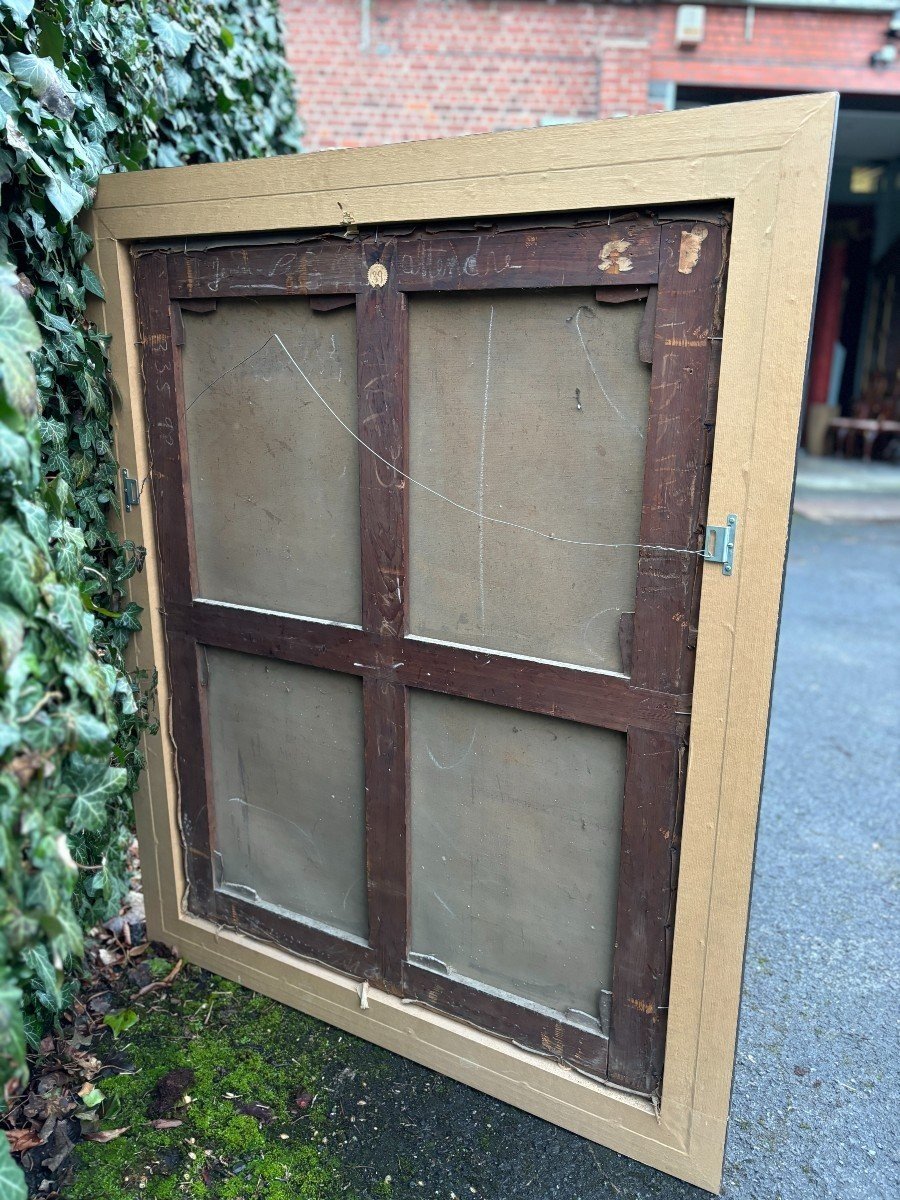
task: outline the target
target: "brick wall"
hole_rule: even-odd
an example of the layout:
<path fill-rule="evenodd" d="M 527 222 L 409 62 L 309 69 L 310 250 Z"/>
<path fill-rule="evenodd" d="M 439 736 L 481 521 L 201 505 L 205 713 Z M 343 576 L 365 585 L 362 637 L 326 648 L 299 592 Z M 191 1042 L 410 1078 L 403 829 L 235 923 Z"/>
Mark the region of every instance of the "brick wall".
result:
<path fill-rule="evenodd" d="M 873 69 L 869 64 L 870 55 L 885 44 L 889 13 L 822 12 L 756 9 L 751 41 L 745 38 L 745 9 L 708 7 L 705 40 L 694 50 L 680 51 L 674 46 L 675 6 L 654 8 L 655 22 L 652 50 L 652 78 L 687 84 L 739 87 L 760 87 L 775 90 L 837 90 L 857 93 L 900 94 L 900 63 L 886 69 Z"/>
<path fill-rule="evenodd" d="M 706 35 L 702 46 L 681 52 L 674 46 L 675 7 L 667 5 L 633 7 L 549 0 L 372 0 L 370 48 L 361 51 L 361 6 L 359 0 L 282 0 L 290 61 L 297 73 L 307 149 L 367 144 L 532 126 L 561 117 L 579 120 L 650 111 L 650 82 L 789 90 L 838 89 L 855 92 L 900 95 L 900 64 L 878 72 L 869 66 L 869 55 L 884 44 L 888 15 L 756 9 L 751 41 L 745 37 L 745 13 L 743 9 L 707 7 Z"/>

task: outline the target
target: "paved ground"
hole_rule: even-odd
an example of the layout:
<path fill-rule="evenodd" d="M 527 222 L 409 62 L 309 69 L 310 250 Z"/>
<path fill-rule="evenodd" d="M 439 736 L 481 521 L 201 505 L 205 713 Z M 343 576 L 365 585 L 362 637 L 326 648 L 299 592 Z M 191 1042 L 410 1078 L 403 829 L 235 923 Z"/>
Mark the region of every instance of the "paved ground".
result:
<path fill-rule="evenodd" d="M 792 540 L 761 823 L 724 1194 L 731 1200 L 896 1200 L 900 1195 L 900 1136 L 898 1006 L 900 983 L 900 852 L 898 841 L 900 752 L 900 524 L 818 524 L 797 516 Z M 339 1152 L 368 1195 L 372 1180 L 391 1173 L 391 1195 L 493 1200 L 699 1200 L 704 1194 L 401 1060 L 390 1058 L 391 1067 L 369 1073 L 362 1094 L 359 1079 L 347 1080 L 348 1108 L 366 1119 L 345 1128 Z M 367 1097 L 364 1110 L 352 1106 L 357 1093 Z"/>
<path fill-rule="evenodd" d="M 801 450 L 798 463 L 794 512 L 811 519 L 829 522 L 878 521 L 900 521 L 900 464 L 884 462 L 864 462 L 858 459 L 842 459 L 831 457 L 811 457 Z"/>

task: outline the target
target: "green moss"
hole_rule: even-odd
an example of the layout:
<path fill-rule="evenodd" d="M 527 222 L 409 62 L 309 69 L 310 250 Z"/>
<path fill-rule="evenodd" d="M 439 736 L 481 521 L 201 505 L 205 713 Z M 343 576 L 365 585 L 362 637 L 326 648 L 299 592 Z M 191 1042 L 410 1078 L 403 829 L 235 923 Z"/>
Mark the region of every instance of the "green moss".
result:
<path fill-rule="evenodd" d="M 148 997 L 137 1024 L 115 1046 L 134 1064 L 133 1072 L 108 1076 L 101 1085 L 106 1098 L 100 1111 L 100 1129 L 127 1127 L 127 1133 L 108 1143 L 83 1142 L 78 1146 L 76 1175 L 65 1200 L 136 1200 L 137 1196 L 157 1200 L 186 1196 L 202 1200 L 352 1200 L 353 1194 L 340 1165 L 323 1142 L 331 1130 L 324 1101 L 302 1111 L 295 1102 L 299 1093 L 317 1094 L 326 1072 L 335 1068 L 337 1040 L 327 1038 L 318 1022 L 237 986 L 187 967 L 167 992 Z M 183 1121 L 179 1128 L 155 1130 L 147 1113 L 157 1081 L 176 1067 L 192 1069 L 195 1079 L 182 1103 L 168 1117 Z M 240 1110 L 250 1104 L 265 1106 L 264 1120 Z"/>

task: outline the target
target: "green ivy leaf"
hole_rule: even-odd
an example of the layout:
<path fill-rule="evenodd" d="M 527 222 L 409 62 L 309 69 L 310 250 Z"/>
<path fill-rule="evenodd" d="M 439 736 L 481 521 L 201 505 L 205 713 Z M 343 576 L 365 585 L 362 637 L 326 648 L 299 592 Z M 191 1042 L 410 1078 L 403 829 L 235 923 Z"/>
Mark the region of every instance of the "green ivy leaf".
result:
<path fill-rule="evenodd" d="M 136 713 L 138 709 L 133 688 L 129 679 L 119 674 L 116 680 L 113 695 L 119 697 L 120 709 L 123 714 L 128 715 Z"/>
<path fill-rule="evenodd" d="M 60 578 L 68 582 L 75 582 L 80 574 L 83 553 L 85 548 L 85 539 L 80 530 L 67 525 L 58 536 L 54 546 L 54 561 L 57 573 Z"/>
<path fill-rule="evenodd" d="M 20 497 L 16 497 L 15 506 L 21 518 L 28 536 L 44 552 L 49 552 L 49 518 L 46 509 L 34 501 Z"/>
<path fill-rule="evenodd" d="M 185 159 L 172 147 L 168 146 L 164 146 L 159 149 L 156 157 L 158 167 L 175 167 L 184 165 Z"/>
<path fill-rule="evenodd" d="M 21 433 L 14 431 L 7 423 L 0 423 L 0 472 L 8 472 L 19 480 L 28 480 L 31 475 L 32 453 L 28 440 Z"/>
<path fill-rule="evenodd" d="M 102 300 L 105 300 L 105 293 L 102 284 L 100 280 L 87 264 L 82 264 L 82 282 L 85 289 L 95 296 Z"/>
<path fill-rule="evenodd" d="M 119 628 L 134 632 L 140 631 L 142 627 L 139 617 L 142 611 L 141 607 L 135 603 L 129 603 L 123 611 L 118 615 L 117 624 Z"/>
<path fill-rule="evenodd" d="M 59 477 L 48 484 L 47 491 L 48 507 L 59 516 L 74 509 L 74 500 L 69 483 L 64 479 Z"/>
<path fill-rule="evenodd" d="M 71 906 L 68 904 L 56 913 L 58 928 L 55 937 L 62 953 L 67 956 L 80 956 L 83 952 L 83 934 L 81 926 L 76 918 Z"/>
<path fill-rule="evenodd" d="M 76 713 L 72 721 L 73 732 L 76 739 L 77 748 L 81 751 L 95 751 L 110 748 L 110 730 L 107 724 L 89 712 Z"/>
<path fill-rule="evenodd" d="M 0 603 L 0 663 L 5 669 L 22 648 L 25 634 L 25 622 L 23 616 L 16 608 L 4 603 Z"/>
<path fill-rule="evenodd" d="M 15 247 L 15 269 L 0 262 L 0 710 L 0 766 L 17 756 L 37 755 L 32 777 L 0 769 L 0 984 L 24 984 L 6 1005 L 16 1011 L 9 1021 L 0 1002 L 0 1068 L 23 1069 L 24 1044 L 37 1049 L 49 1018 L 70 1002 L 75 984 L 65 962 L 80 953 L 81 929 L 112 915 L 126 886 L 125 849 L 130 839 L 128 802 L 143 762 L 137 738 L 149 726 L 147 694 L 154 681 L 128 677 L 123 656 L 140 614 L 124 600 L 127 581 L 143 564 L 144 550 L 120 539 L 109 523 L 117 503 L 111 416 L 114 390 L 107 373 L 107 338 L 89 325 L 85 305 L 102 294 L 102 283 L 85 262 L 93 240 L 77 223 L 103 171 L 229 160 L 299 149 L 292 80 L 281 53 L 277 0 L 185 0 L 31 4 L 31 0 L 0 0 L 0 165 L 0 252 Z M 103 865 L 100 871 L 74 872 L 60 848 L 67 839 L 78 862 Z M 6 1188 L 5 1163 L 0 1168 L 0 1197 L 25 1197 L 18 1174 Z"/>
<path fill-rule="evenodd" d="M 50 584 L 45 589 L 50 607 L 49 621 L 77 650 L 87 651 L 94 619 L 85 611 L 78 588 L 70 584 Z"/>
<path fill-rule="evenodd" d="M 61 421 L 45 417 L 41 417 L 39 424 L 42 443 L 56 450 L 61 450 L 65 447 L 68 440 L 68 432 L 65 424 Z"/>
<path fill-rule="evenodd" d="M 20 25 L 24 25 L 34 8 L 34 0 L 0 0 L 0 9 L 10 12 L 13 17 Z"/>
<path fill-rule="evenodd" d="M 194 41 L 196 37 L 176 20 L 168 20 L 159 13 L 155 13 L 150 16 L 149 24 L 156 35 L 160 46 L 165 53 L 176 58 L 184 58 Z"/>
<path fill-rule="evenodd" d="M 0 526 L 0 593 L 17 605 L 27 615 L 31 615 L 37 606 L 38 592 L 35 579 L 38 557 L 36 548 L 15 524 L 5 523 Z"/>
<path fill-rule="evenodd" d="M 32 54 L 14 53 L 9 56 L 9 68 L 16 80 L 28 89 L 33 97 L 37 100 L 50 112 L 66 121 L 71 118 L 75 110 L 75 94 L 69 82 L 62 73 L 58 71 L 52 59 L 48 58 L 40 58 Z"/>
<path fill-rule="evenodd" d="M 83 655 L 62 659 L 58 665 L 68 686 L 80 688 L 86 696 L 98 706 L 102 706 L 105 697 L 108 693 L 105 677 L 100 665 L 93 657 Z"/>
<path fill-rule="evenodd" d="M 31 971 L 35 978 L 36 986 L 40 989 L 47 1005 L 52 1011 L 57 1012 L 61 1009 L 62 996 L 58 974 L 51 963 L 46 947 L 42 945 L 38 945 L 27 950 L 25 956 Z"/>
<path fill-rule="evenodd" d="M 1 1137 L 0 1142 L 0 1195 L 5 1200 L 28 1200 L 28 1192 L 24 1176 L 12 1158 L 6 1137 Z"/>
<path fill-rule="evenodd" d="M 13 1078 L 21 1075 L 21 1067 L 25 1054 L 25 1039 L 21 1008 L 22 996 L 21 990 L 11 980 L 7 979 L 0 983 L 0 1065 L 0 1073 L 5 1078 Z M 4 1194 L 0 1189 L 0 1197 Z"/>
<path fill-rule="evenodd" d="M 129 1009 L 108 1013 L 104 1017 L 102 1022 L 111 1029 L 115 1040 L 124 1032 L 136 1024 L 139 1018 L 137 1013 L 134 1010 Z"/>
<path fill-rule="evenodd" d="M 66 39 L 62 22 L 55 18 L 55 14 L 47 13 L 41 13 L 38 18 L 40 33 L 38 41 L 38 48 L 44 56 L 50 57 L 58 68 L 63 68 L 65 63 Z"/>
<path fill-rule="evenodd" d="M 121 768 L 113 768 L 74 752 L 70 757 L 64 773 L 64 780 L 76 794 L 69 818 L 69 824 L 74 829 L 96 830 L 102 827 L 106 818 L 108 802 L 121 793 L 127 783 L 127 772 Z"/>
<path fill-rule="evenodd" d="M 66 223 L 72 221 L 84 205 L 84 197 L 72 187 L 68 182 L 58 175 L 54 175 L 44 190 L 47 198 L 53 205 L 59 214 L 61 220 Z"/>
<path fill-rule="evenodd" d="M 0 379 L 12 404 L 28 416 L 35 411 L 36 384 L 34 366 L 28 354 L 38 351 L 41 344 L 38 328 L 23 298 L 12 288 L 4 287 L 0 289 Z"/>

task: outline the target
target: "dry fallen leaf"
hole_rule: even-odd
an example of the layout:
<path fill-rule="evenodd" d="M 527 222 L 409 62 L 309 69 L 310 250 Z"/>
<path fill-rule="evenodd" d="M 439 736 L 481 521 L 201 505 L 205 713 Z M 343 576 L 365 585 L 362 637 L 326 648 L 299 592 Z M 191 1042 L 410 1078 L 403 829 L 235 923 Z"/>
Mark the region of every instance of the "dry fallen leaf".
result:
<path fill-rule="evenodd" d="M 6 769 L 12 773 L 17 779 L 22 788 L 26 787 L 34 775 L 39 771 L 45 776 L 53 771 L 53 767 L 47 760 L 47 756 L 37 752 L 27 752 L 15 756 L 7 765 Z"/>
<path fill-rule="evenodd" d="M 84 1077 L 89 1080 L 102 1069 L 103 1064 L 96 1056 L 84 1053 L 78 1050 L 73 1050 L 70 1055 L 73 1066 L 77 1067 Z"/>
<path fill-rule="evenodd" d="M 256 1102 L 238 1104 L 238 1111 L 254 1118 L 265 1124 L 271 1123 L 275 1118 L 273 1111 L 269 1106 Z"/>
<path fill-rule="evenodd" d="M 141 997 L 151 991 L 167 987 L 175 979 L 182 969 L 184 965 L 183 960 L 179 958 L 173 967 L 164 979 L 149 984 L 139 989 L 135 994 L 136 997 Z"/>
<path fill-rule="evenodd" d="M 85 1134 L 85 1140 L 100 1143 L 106 1143 L 114 1140 L 126 1132 L 131 1127 L 122 1127 L 117 1129 L 100 1131 Z"/>
<path fill-rule="evenodd" d="M 156 1119 L 150 1122 L 151 1127 L 156 1130 L 164 1130 L 179 1127 L 184 1123 L 181 1120 L 160 1118 L 162 1119 Z"/>
<path fill-rule="evenodd" d="M 41 1144 L 41 1139 L 32 1130 L 24 1128 L 5 1131 L 10 1148 L 13 1153 L 21 1153 Z"/>

